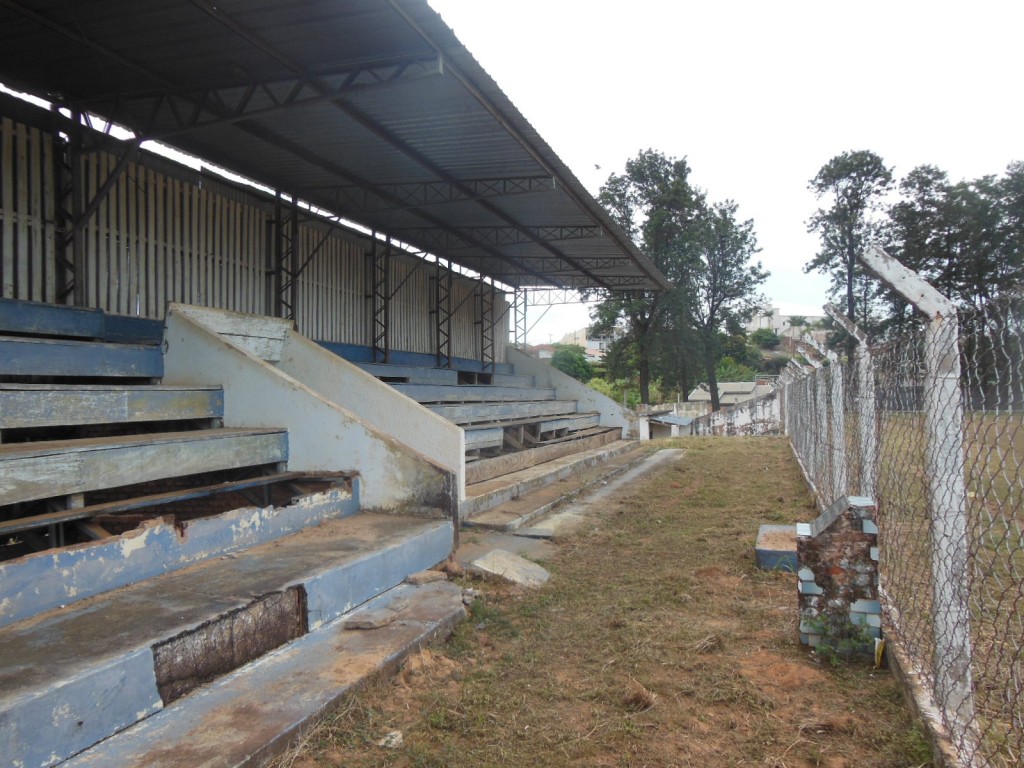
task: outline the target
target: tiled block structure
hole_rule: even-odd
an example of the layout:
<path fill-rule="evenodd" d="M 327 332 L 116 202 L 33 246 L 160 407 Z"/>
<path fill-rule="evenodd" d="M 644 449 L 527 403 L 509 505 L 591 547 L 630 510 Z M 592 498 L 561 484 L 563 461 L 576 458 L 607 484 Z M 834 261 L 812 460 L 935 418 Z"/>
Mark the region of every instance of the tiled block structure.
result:
<path fill-rule="evenodd" d="M 878 597 L 878 562 L 877 529 L 874 519 L 875 507 L 873 500 L 865 497 L 841 497 L 811 524 L 797 524 L 798 595 L 800 615 L 800 638 L 802 643 L 815 647 L 824 642 L 834 648 L 867 645 L 871 638 L 881 638 L 881 609 Z"/>

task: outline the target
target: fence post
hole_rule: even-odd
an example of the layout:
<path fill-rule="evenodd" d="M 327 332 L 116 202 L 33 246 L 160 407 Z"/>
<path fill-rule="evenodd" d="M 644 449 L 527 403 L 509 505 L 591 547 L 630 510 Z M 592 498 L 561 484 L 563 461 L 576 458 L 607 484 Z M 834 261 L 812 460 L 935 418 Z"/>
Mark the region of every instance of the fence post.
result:
<path fill-rule="evenodd" d="M 834 457 L 828 447 L 828 436 L 830 429 L 829 409 L 830 405 L 826 390 L 826 378 L 822 363 L 816 356 L 824 356 L 819 346 L 811 337 L 805 335 L 796 342 L 814 371 L 808 377 L 807 402 L 814 405 L 811 409 L 811 423 L 807 432 L 812 439 L 807 456 L 808 469 L 814 480 L 815 490 L 822 508 L 827 508 L 833 499 L 825 499 L 826 495 L 835 491 Z M 814 353 L 808 355 L 808 350 Z"/>
<path fill-rule="evenodd" d="M 805 336 L 803 341 L 829 362 L 828 375 L 828 386 L 830 398 L 827 403 L 822 395 L 820 407 L 824 417 L 822 435 L 828 435 L 831 444 L 822 446 L 823 454 L 827 452 L 830 471 L 832 497 L 824 502 L 826 507 L 837 499 L 849 494 L 847 468 L 847 458 L 845 454 L 845 408 L 843 371 L 836 354 L 817 342 L 813 337 Z M 819 371 L 819 391 L 825 389 L 824 371 Z"/>
<path fill-rule="evenodd" d="M 935 687 L 939 705 L 959 751 L 970 761 L 976 744 L 972 728 L 975 719 L 971 661 L 972 653 L 968 599 L 968 542 L 963 443 L 963 409 L 960 387 L 959 327 L 955 305 L 935 290 L 931 285 L 876 246 L 871 246 L 862 255 L 862 260 L 868 268 L 930 318 L 925 337 L 925 387 L 926 457 L 932 529 L 932 579 L 935 656 Z"/>
<path fill-rule="evenodd" d="M 877 473 L 876 402 L 873 362 L 867 338 L 863 331 L 834 305 L 830 303 L 824 306 L 825 312 L 844 328 L 857 342 L 856 357 L 855 362 L 857 371 L 858 391 L 858 440 L 860 451 L 859 494 L 874 499 Z"/>

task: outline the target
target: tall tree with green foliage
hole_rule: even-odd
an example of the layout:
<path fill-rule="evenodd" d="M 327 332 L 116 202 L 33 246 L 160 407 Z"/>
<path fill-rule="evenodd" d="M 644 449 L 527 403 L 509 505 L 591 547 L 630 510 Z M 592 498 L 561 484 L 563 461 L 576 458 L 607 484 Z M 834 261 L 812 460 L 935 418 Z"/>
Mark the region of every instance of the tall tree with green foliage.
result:
<path fill-rule="evenodd" d="M 599 198 L 614 218 L 669 280 L 674 288 L 660 293 L 608 294 L 595 311 L 596 327 L 601 331 L 625 319 L 626 333 L 615 342 L 605 359 L 608 370 L 618 377 L 627 364 L 637 371 L 642 402 L 650 403 L 650 384 L 654 375 L 678 383 L 684 392 L 689 390 L 688 372 L 697 366 L 693 357 L 699 351 L 699 365 L 713 385 L 721 353 L 720 331 L 742 324 L 757 307 L 756 289 L 768 274 L 757 264 L 750 263 L 758 249 L 752 221 L 737 222 L 735 202 L 709 204 L 704 193 L 690 184 L 688 163 L 648 149 L 627 162 L 624 175 L 613 174 L 602 188 Z M 712 387 L 714 405 L 717 409 L 717 386 Z"/>
<path fill-rule="evenodd" d="M 731 322 L 741 324 L 749 320 L 765 300 L 757 292 L 769 274 L 753 257 L 759 251 L 751 220 L 736 221 L 737 205 L 732 200 L 707 206 L 699 222 L 699 234 L 687 277 L 690 299 L 687 306 L 691 323 L 698 333 L 704 354 L 704 362 L 713 412 L 720 409 L 717 382 L 718 351 L 717 340 L 719 331 Z"/>
<path fill-rule="evenodd" d="M 550 361 L 551 366 L 584 383 L 590 380 L 593 375 L 593 370 L 585 355 L 585 349 L 581 346 L 577 345 L 555 344 L 555 350 Z"/>
<path fill-rule="evenodd" d="M 1005 177 L 986 176 L 972 181 L 950 182 L 946 173 L 933 166 L 921 166 L 912 170 L 900 183 L 901 199 L 889 209 L 894 254 L 907 266 L 923 275 L 941 292 L 965 309 L 982 306 L 1001 293 L 1019 287 L 1024 280 L 1024 163 L 1011 163 Z M 907 315 L 905 303 L 890 294 L 890 324 L 896 324 Z"/>
<path fill-rule="evenodd" d="M 645 150 L 627 162 L 624 174 L 612 174 L 600 191 L 599 199 L 616 221 L 674 286 L 673 290 L 657 292 L 612 293 L 606 296 L 596 309 L 594 317 L 596 330 L 608 330 L 620 320 L 625 320 L 626 333 L 617 340 L 609 357 L 615 360 L 631 359 L 635 361 L 642 402 L 649 403 L 655 351 L 667 346 L 671 339 L 679 337 L 681 309 L 687 303 L 686 282 L 691 254 L 690 242 L 695 235 L 695 225 L 704 208 L 704 194 L 689 183 L 690 169 L 685 159 L 673 159 L 653 150 Z"/>
<path fill-rule="evenodd" d="M 818 209 L 808 222 L 808 231 L 819 235 L 821 249 L 805 267 L 805 272 L 818 271 L 832 276 L 832 297 L 844 296 L 847 316 L 855 322 L 865 324 L 869 314 L 870 283 L 861 277 L 857 264 L 857 258 L 867 244 L 881 234 L 883 221 L 879 215 L 883 208 L 885 195 L 893 188 L 892 170 L 886 167 L 881 157 L 870 151 L 846 151 L 828 161 L 809 182 L 809 188 L 819 200 L 824 200 L 828 205 Z"/>

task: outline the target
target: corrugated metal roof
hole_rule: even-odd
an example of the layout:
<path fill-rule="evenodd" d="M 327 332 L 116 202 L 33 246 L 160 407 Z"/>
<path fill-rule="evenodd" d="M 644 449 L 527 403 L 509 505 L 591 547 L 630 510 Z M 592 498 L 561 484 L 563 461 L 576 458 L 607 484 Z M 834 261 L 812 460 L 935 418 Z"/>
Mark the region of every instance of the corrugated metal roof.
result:
<path fill-rule="evenodd" d="M 589 194 L 424 0 L 145 0 L 91 0 L 86 4 L 57 0 L 0 0 L 0 82 L 98 115 L 168 144 L 513 286 L 546 286 L 640 290 L 667 286 L 665 280 Z"/>

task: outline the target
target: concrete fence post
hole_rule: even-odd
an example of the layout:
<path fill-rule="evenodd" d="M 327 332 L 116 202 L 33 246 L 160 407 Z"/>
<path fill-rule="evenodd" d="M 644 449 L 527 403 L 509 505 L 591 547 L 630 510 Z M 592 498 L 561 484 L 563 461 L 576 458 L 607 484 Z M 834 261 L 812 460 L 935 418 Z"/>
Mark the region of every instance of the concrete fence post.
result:
<path fill-rule="evenodd" d="M 846 448 L 844 376 L 843 368 L 836 354 L 829 351 L 828 356 L 830 362 L 829 373 L 831 387 L 831 401 L 828 405 L 831 416 L 830 432 L 831 438 L 830 458 L 832 473 L 832 502 L 849 494 L 848 479 L 848 458 Z"/>
<path fill-rule="evenodd" d="M 972 647 L 968 598 L 968 538 L 964 474 L 963 409 L 960 386 L 959 324 L 955 305 L 935 290 L 931 285 L 876 246 L 871 246 L 861 256 L 865 265 L 881 279 L 900 293 L 930 320 L 925 333 L 925 416 L 926 462 L 932 533 L 931 569 L 932 573 L 935 694 L 954 742 L 969 761 L 974 752 L 976 739 L 973 729 L 975 718 L 971 661 Z"/>
<path fill-rule="evenodd" d="M 874 499 L 877 473 L 877 436 L 874 367 L 870 349 L 867 338 L 863 331 L 833 304 L 827 304 L 824 308 L 827 314 L 843 327 L 857 342 L 854 364 L 857 372 L 858 443 L 860 454 L 860 460 L 858 477 L 859 495 Z"/>

